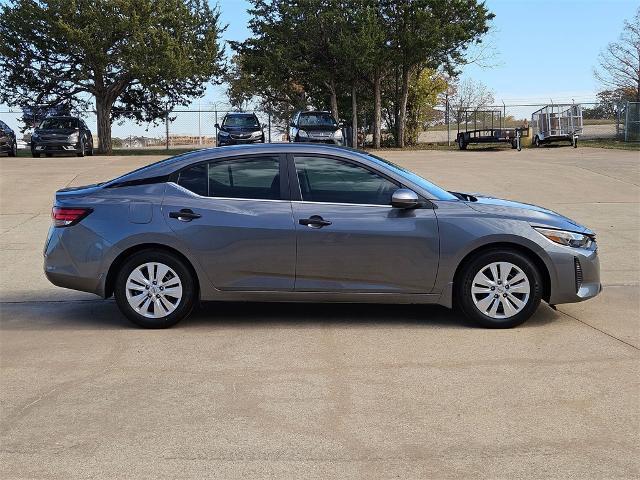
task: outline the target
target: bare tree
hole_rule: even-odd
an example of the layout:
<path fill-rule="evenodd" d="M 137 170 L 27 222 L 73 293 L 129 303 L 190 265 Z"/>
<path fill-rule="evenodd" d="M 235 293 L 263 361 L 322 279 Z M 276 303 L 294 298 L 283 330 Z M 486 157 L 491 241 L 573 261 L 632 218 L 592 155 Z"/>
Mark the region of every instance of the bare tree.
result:
<path fill-rule="evenodd" d="M 494 103 L 494 94 L 489 88 L 480 81 L 476 81 L 470 78 L 466 78 L 456 85 L 453 85 L 449 93 L 450 97 L 449 102 L 457 122 L 462 122 L 463 111 L 472 110 L 480 110 Z"/>
<path fill-rule="evenodd" d="M 637 101 L 640 101 L 640 8 L 638 8 L 633 19 L 625 21 L 623 30 L 618 41 L 610 43 L 600 54 L 598 60 L 598 66 L 594 71 L 595 78 L 607 88 L 620 91 L 626 93 Z"/>

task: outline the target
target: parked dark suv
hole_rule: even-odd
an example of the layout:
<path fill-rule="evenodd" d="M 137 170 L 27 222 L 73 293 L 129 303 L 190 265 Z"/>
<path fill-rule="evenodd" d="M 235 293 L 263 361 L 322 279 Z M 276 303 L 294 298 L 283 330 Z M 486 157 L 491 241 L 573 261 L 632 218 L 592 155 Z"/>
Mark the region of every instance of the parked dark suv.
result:
<path fill-rule="evenodd" d="M 93 155 L 94 144 L 91 132 L 84 121 L 77 117 L 65 116 L 53 116 L 45 119 L 34 131 L 31 137 L 31 152 L 34 157 L 39 157 L 43 152 L 46 156 L 50 156 L 55 153 L 74 153 L 80 157 L 87 155 Z"/>
<path fill-rule="evenodd" d="M 217 146 L 256 143 L 264 143 L 265 139 L 264 133 L 261 125 L 257 117 L 254 113 L 237 113 L 227 113 L 223 119 L 222 124 L 217 124 L 214 126 L 218 129 L 217 138 Z"/>
<path fill-rule="evenodd" d="M 295 113 L 289 125 L 288 137 L 290 142 L 302 142 L 323 143 L 339 145 L 344 145 L 344 140 L 341 126 L 334 118 L 330 112 L 320 111 L 304 111 Z"/>
<path fill-rule="evenodd" d="M 0 121 L 0 153 L 7 153 L 8 156 L 15 157 L 17 154 L 17 141 L 15 133 L 9 126 L 4 123 L 5 122 Z"/>

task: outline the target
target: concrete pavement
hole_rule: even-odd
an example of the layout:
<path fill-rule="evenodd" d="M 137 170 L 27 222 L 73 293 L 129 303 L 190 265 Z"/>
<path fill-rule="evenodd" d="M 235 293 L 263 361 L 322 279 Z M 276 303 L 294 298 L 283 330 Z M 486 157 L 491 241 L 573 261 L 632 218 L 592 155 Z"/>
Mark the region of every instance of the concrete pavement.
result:
<path fill-rule="evenodd" d="M 382 155 L 452 190 L 487 193 L 546 206 L 586 224 L 598 233 L 604 293 L 592 301 L 550 309 L 544 305 L 523 327 L 502 331 L 481 330 L 444 308 L 418 306 L 210 304 L 170 331 L 148 331 L 132 328 L 111 301 L 53 287 L 43 278 L 41 254 L 54 190 L 108 179 L 156 159 L 151 157 L 0 159 L 0 478 L 16 478 L 637 478 L 640 474 L 640 353 L 640 155 L 636 152 L 582 148 L 545 148 L 536 150 L 386 152 Z"/>

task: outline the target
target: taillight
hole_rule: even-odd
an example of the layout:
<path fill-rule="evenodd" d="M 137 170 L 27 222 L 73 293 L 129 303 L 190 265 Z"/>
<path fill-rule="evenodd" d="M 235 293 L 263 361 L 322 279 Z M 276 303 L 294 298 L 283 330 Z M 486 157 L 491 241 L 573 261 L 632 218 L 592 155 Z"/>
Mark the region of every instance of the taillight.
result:
<path fill-rule="evenodd" d="M 92 209 L 88 208 L 81 208 L 73 207 L 75 208 L 61 207 L 53 207 L 52 214 L 53 223 L 55 227 L 64 227 L 76 224 L 92 212 Z"/>

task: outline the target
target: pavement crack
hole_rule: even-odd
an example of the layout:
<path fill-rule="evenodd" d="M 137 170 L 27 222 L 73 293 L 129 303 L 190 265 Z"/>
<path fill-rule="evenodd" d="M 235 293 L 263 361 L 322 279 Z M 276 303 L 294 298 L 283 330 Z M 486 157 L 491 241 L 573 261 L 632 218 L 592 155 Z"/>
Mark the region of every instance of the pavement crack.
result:
<path fill-rule="evenodd" d="M 620 342 L 635 349 L 636 350 L 640 351 L 639 347 L 603 330 L 580 319 L 559 309 L 557 309 L 560 313 L 569 317 L 583 324 Z"/>

